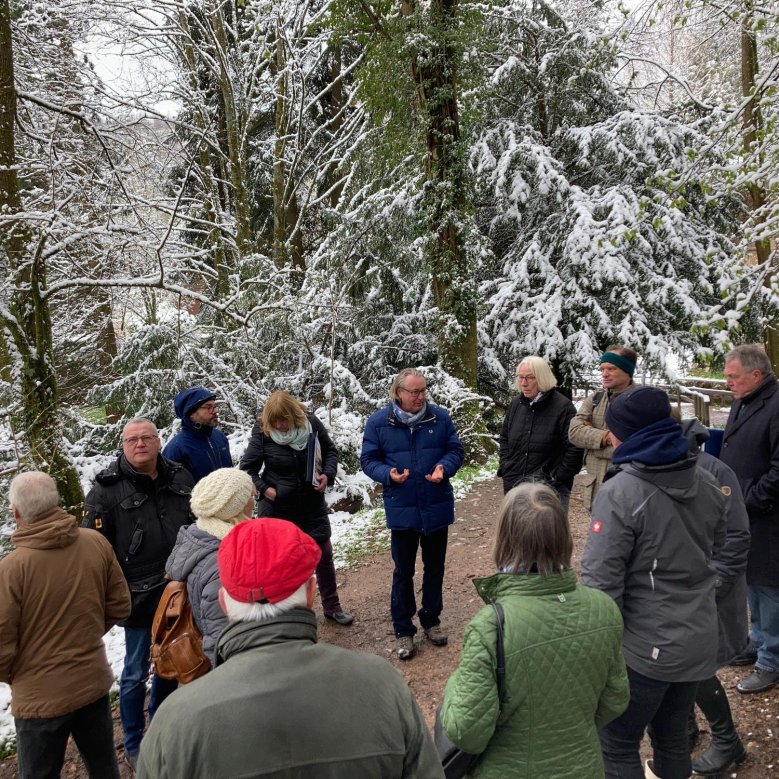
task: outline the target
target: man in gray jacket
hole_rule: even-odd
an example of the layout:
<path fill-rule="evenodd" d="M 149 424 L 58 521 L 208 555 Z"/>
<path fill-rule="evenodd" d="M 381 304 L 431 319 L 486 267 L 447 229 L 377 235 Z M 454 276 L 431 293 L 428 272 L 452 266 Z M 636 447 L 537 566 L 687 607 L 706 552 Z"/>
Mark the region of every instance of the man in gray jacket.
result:
<path fill-rule="evenodd" d="M 621 608 L 624 622 L 623 648 L 632 692 L 627 712 L 603 728 L 600 735 L 607 778 L 640 779 L 645 776 L 638 750 L 645 730 L 648 726 L 654 753 L 645 775 L 674 779 L 687 779 L 692 771 L 687 736 L 687 718 L 699 682 L 711 677 L 716 669 L 718 634 L 715 594 L 717 571 L 711 560 L 717 557 L 725 537 L 727 499 L 713 477 L 698 467 L 679 424 L 671 419 L 668 395 L 655 387 L 635 387 L 614 399 L 606 413 L 606 421 L 616 445 L 612 462 L 620 470 L 604 483 L 594 502 L 592 522 L 582 564 L 582 582 L 610 594 Z"/>
<path fill-rule="evenodd" d="M 220 600 L 231 624 L 218 639 L 215 670 L 171 695 L 157 713 L 141 746 L 139 777 L 203 779 L 220 776 L 304 777 L 330 779 L 352 776 L 364 779 L 441 779 L 444 773 L 427 727 L 407 684 L 388 662 L 376 656 L 317 643 L 316 618 L 311 608 L 316 590 L 314 572 L 321 554 L 318 544 L 289 521 L 265 518 L 238 523 L 219 544 L 218 563 L 221 582 Z"/>

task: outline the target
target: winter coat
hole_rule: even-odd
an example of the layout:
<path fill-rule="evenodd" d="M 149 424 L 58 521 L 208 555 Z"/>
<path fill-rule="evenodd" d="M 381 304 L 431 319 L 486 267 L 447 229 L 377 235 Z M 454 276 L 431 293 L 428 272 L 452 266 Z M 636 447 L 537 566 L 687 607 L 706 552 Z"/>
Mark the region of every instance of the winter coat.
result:
<path fill-rule="evenodd" d="M 717 570 L 716 589 L 716 601 L 719 627 L 718 666 L 725 665 L 745 648 L 748 634 L 746 588 L 746 573 L 747 557 L 750 545 L 749 521 L 738 480 L 731 468 L 708 453 L 699 449 L 709 437 L 709 431 L 696 419 L 682 421 L 682 429 L 689 443 L 691 452 L 697 453 L 697 464 L 713 476 L 727 500 L 727 520 L 725 541 L 714 563 Z"/>
<path fill-rule="evenodd" d="M 597 730 L 626 710 L 629 699 L 629 686 L 622 651 L 622 621 L 616 604 L 601 592 L 578 585 L 573 571 L 551 576 L 500 573 L 474 582 L 485 602 L 500 601 L 505 614 L 506 699 L 501 712 L 495 674 L 497 626 L 494 608 L 483 608 L 466 627 L 460 663 L 446 685 L 441 715 L 443 726 L 452 741 L 466 751 L 484 754 L 471 776 L 481 779 L 525 779 L 547 777 L 558 779 L 602 779 L 604 770 Z"/>
<path fill-rule="evenodd" d="M 602 438 L 607 428 L 605 421 L 605 414 L 611 400 L 633 386 L 633 382 L 621 391 L 601 390 L 584 399 L 578 411 L 570 422 L 569 431 L 569 439 L 572 444 L 586 450 L 584 460 L 584 471 L 581 481 L 583 505 L 591 510 L 596 495 L 604 480 L 614 452 L 614 446 L 602 446 Z"/>
<path fill-rule="evenodd" d="M 719 558 L 725 539 L 727 500 L 713 476 L 696 466 L 696 456 L 688 454 L 684 459 L 649 466 L 637 460 L 623 464 L 618 472 L 603 484 L 593 506 L 591 526 L 582 561 L 582 582 L 610 594 L 621 608 L 624 622 L 624 653 L 628 667 L 649 678 L 669 682 L 701 681 L 712 676 L 716 668 L 718 633 L 715 593 L 717 569 L 713 561 Z M 643 440 L 655 460 L 665 444 L 669 458 L 677 458 L 687 447 L 679 426 L 668 419 L 635 433 L 615 451 L 620 455 L 626 443 L 638 458 Z M 664 439 L 651 434 L 656 425 L 662 427 Z"/>
<path fill-rule="evenodd" d="M 76 519 L 58 507 L 18 528 L 10 539 L 17 548 L 0 561 L 0 682 L 11 684 L 13 716 L 24 719 L 60 717 L 93 703 L 109 692 L 114 680 L 102 638 L 111 627 L 130 613 L 130 593 L 110 544 L 95 531 L 79 528 Z"/>
<path fill-rule="evenodd" d="M 390 405 L 375 412 L 368 418 L 364 432 L 360 462 L 366 475 L 383 485 L 383 499 L 388 528 L 395 530 L 414 530 L 427 535 L 454 523 L 454 498 L 450 480 L 461 466 L 464 458 L 464 451 L 448 412 L 437 406 L 427 403 L 425 416 L 412 429 L 402 423 L 395 413 L 394 406 Z M 428 482 L 424 476 L 431 474 L 439 463 L 444 467 L 444 479 L 438 483 Z M 410 474 L 404 483 L 398 485 L 389 478 L 392 467 L 401 473 L 407 468 Z"/>
<path fill-rule="evenodd" d="M 298 451 L 288 445 L 279 444 L 263 432 L 261 425 L 258 421 L 253 427 L 248 446 L 238 466 L 251 476 L 260 497 L 256 512 L 257 516 L 284 519 L 292 522 L 320 543 L 330 538 L 331 532 L 329 513 L 324 494 L 317 491 L 306 477 L 309 452 L 308 447 Z M 322 471 L 330 486 L 334 483 L 338 462 L 338 452 L 323 423 L 314 414 L 309 414 L 308 419 L 312 428 L 312 433 L 318 436 L 322 457 Z M 269 486 L 276 489 L 276 497 L 272 501 L 265 496 L 265 491 Z"/>
<path fill-rule="evenodd" d="M 158 476 L 155 480 L 134 470 L 122 454 L 109 467 L 98 473 L 95 484 L 85 499 L 85 517 L 81 525 L 99 530 L 111 544 L 130 588 L 132 599 L 132 613 L 122 624 L 128 627 L 150 627 L 165 584 L 165 565 L 175 542 L 179 528 L 194 521 L 189 509 L 189 501 L 193 483 L 191 473 L 183 466 L 158 456 Z"/>
<path fill-rule="evenodd" d="M 416 779 L 442 779 L 442 768 L 424 720 L 406 682 L 387 661 L 368 653 L 353 652 L 328 644 L 317 644 L 316 617 L 309 609 L 298 608 L 263 622 L 233 622 L 218 640 L 217 667 L 204 677 L 174 692 L 158 710 L 141 745 L 138 779 L 212 779 L 216 777 L 295 777 L 385 779 L 405 777 Z"/>
<path fill-rule="evenodd" d="M 568 436 L 569 425 L 576 411 L 571 401 L 555 389 L 544 394 L 536 403 L 520 393 L 511 403 L 505 417 L 499 441 L 500 453 L 500 463 L 497 475 L 503 478 L 504 493 L 521 482 L 541 480 L 556 489 L 562 487 L 570 491 L 575 476 L 582 467 L 584 451 L 570 443 Z"/>
<path fill-rule="evenodd" d="M 167 459 L 183 464 L 191 473 L 195 484 L 203 477 L 220 468 L 233 466 L 228 439 L 221 430 L 205 425 L 196 424 L 189 418 L 190 408 L 213 398 L 213 394 L 202 388 L 197 387 L 177 394 L 174 403 L 175 414 L 181 421 L 182 428 L 165 446 L 162 453 Z"/>
<path fill-rule="evenodd" d="M 177 539 L 166 565 L 166 572 L 169 578 L 176 581 L 186 581 L 188 595 L 194 619 L 203 636 L 203 648 L 213 667 L 215 660 L 216 639 L 228 623 L 227 618 L 219 603 L 218 595 L 221 585 L 217 563 L 217 554 L 221 539 L 204 531 L 193 524 L 179 529 Z"/>
<path fill-rule="evenodd" d="M 732 468 L 740 482 L 750 520 L 751 544 L 747 568 L 747 583 L 754 586 L 779 587 L 779 384 L 772 373 L 748 396 L 733 403 L 724 432 L 720 459 Z"/>

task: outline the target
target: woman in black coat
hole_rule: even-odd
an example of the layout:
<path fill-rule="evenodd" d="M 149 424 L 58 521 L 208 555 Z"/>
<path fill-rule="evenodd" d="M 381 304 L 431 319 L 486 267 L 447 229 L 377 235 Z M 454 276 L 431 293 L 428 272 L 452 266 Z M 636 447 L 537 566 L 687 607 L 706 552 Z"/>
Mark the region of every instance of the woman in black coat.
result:
<path fill-rule="evenodd" d="M 500 462 L 497 475 L 503 478 L 504 493 L 521 482 L 542 481 L 554 488 L 567 512 L 573 479 L 582 467 L 584 451 L 569 442 L 568 427 L 576 411 L 571 401 L 555 389 L 557 382 L 546 360 L 536 356 L 527 356 L 517 365 L 516 380 L 520 394 L 512 401 L 506 414 L 499 440 Z"/>
<path fill-rule="evenodd" d="M 256 515 L 291 521 L 312 537 L 320 547 L 323 555 L 315 571 L 325 617 L 343 625 L 350 625 L 354 618 L 342 609 L 337 592 L 328 508 L 324 496 L 325 489 L 334 482 L 338 461 L 338 452 L 322 422 L 289 394 L 280 390 L 270 395 L 258 420 L 253 427 L 249 443 L 238 467 L 251 475 L 259 497 Z"/>

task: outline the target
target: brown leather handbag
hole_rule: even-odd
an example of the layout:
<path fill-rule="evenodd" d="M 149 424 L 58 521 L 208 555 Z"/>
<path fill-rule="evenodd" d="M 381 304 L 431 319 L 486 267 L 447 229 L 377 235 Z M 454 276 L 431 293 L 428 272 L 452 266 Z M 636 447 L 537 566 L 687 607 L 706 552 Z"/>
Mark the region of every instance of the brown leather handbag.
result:
<path fill-rule="evenodd" d="M 157 676 L 164 679 L 176 680 L 181 684 L 186 684 L 202 676 L 210 670 L 211 664 L 204 652 L 202 635 L 194 621 L 188 596 L 186 582 L 171 581 L 166 586 L 154 616 L 151 634 L 151 659 Z"/>

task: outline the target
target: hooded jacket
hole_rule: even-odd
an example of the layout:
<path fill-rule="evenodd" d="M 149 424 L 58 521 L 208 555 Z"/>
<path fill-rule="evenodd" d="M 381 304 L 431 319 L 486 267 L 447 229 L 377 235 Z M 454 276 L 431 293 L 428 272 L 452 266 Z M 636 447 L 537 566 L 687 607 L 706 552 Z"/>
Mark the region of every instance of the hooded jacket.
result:
<path fill-rule="evenodd" d="M 85 500 L 85 516 L 81 526 L 97 529 L 111 544 L 130 588 L 132 599 L 132 612 L 122 625 L 130 627 L 150 627 L 165 584 L 165 565 L 176 539 L 179 528 L 194 521 L 189 509 L 189 501 L 192 488 L 192 475 L 181 465 L 159 455 L 157 468 L 158 476 L 155 480 L 134 470 L 122 453 L 110 466 L 97 474 L 95 483 Z"/>
<path fill-rule="evenodd" d="M 727 505 L 727 520 L 725 541 L 719 553 L 713 562 L 717 570 L 716 599 L 719 626 L 718 665 L 724 665 L 746 647 L 748 632 L 746 598 L 746 574 L 747 558 L 750 546 L 749 521 L 737 477 L 730 467 L 706 452 L 698 450 L 709 437 L 709 431 L 696 419 L 682 421 L 682 430 L 689 443 L 690 451 L 697 454 L 697 464 L 712 475 L 726 497 Z"/>
<path fill-rule="evenodd" d="M 536 480 L 544 481 L 556 489 L 560 487 L 570 490 L 575 476 L 582 467 L 584 451 L 570 442 L 568 436 L 569 425 L 576 412 L 570 400 L 553 388 L 535 402 L 521 394 L 514 398 L 507 412 L 499 439 L 500 463 L 497 475 L 503 478 L 504 493 L 521 482 Z"/>
<path fill-rule="evenodd" d="M 398 418 L 392 404 L 373 413 L 366 422 L 360 459 L 361 466 L 366 475 L 383 485 L 383 499 L 388 528 L 395 530 L 414 530 L 427 535 L 454 523 L 454 497 L 450 480 L 462 466 L 464 451 L 449 414 L 444 409 L 428 403 L 422 418 L 411 428 Z M 439 463 L 444 467 L 444 479 L 437 484 L 424 479 Z M 401 473 L 407 468 L 410 474 L 404 483 L 396 484 L 389 476 L 393 467 Z"/>
<path fill-rule="evenodd" d="M 685 453 L 680 460 L 679 452 L 689 449 L 678 424 L 669 419 L 655 423 L 629 437 L 615 452 L 615 459 L 623 460 L 629 451 L 633 460 L 623 463 L 616 474 L 603 483 L 593 506 L 592 520 L 582 562 L 582 583 L 606 592 L 619 604 L 624 622 L 624 652 L 627 666 L 648 678 L 670 682 L 698 681 L 712 677 L 716 668 L 718 633 L 715 594 L 717 570 L 713 561 L 720 555 L 725 539 L 727 501 L 715 479 L 696 465 L 696 457 Z M 653 464 L 641 463 L 643 441 Z M 660 465 L 663 450 L 666 462 Z"/>
<path fill-rule="evenodd" d="M 772 373 L 750 394 L 732 405 L 724 433 L 720 459 L 732 468 L 739 480 L 750 521 L 751 543 L 747 569 L 747 583 L 756 586 L 779 587 L 779 383 Z"/>
<path fill-rule="evenodd" d="M 505 617 L 506 698 L 501 711 L 495 677 L 496 619 L 493 608 L 483 608 L 466 627 L 460 663 L 446 685 L 440 721 L 452 741 L 466 751 L 484 754 L 471 776 L 483 779 L 536 779 L 544 776 L 559 779 L 602 779 L 604 771 L 597 729 L 623 713 L 629 702 L 629 687 L 622 651 L 622 621 L 615 603 L 601 592 L 577 585 L 575 572 L 569 570 L 557 575 L 500 573 L 474 582 L 480 596 L 488 603 L 497 600 L 503 606 Z"/>
<path fill-rule="evenodd" d="M 138 770 L 139 779 L 211 779 L 215 777 L 264 777 L 268 779 L 294 777 L 382 779 L 443 779 L 442 767 L 423 717 L 405 681 L 387 661 L 370 654 L 317 643 L 315 614 L 309 609 L 295 608 L 280 616 L 260 622 L 233 622 L 218 641 L 216 668 L 202 678 L 178 690 L 159 708 L 142 742 Z"/>
<path fill-rule="evenodd" d="M 228 439 L 221 430 L 205 425 L 196 424 L 188 416 L 202 404 L 215 398 L 214 394 L 201 387 L 194 387 L 175 395 L 174 408 L 176 415 L 181 421 L 181 430 L 167 442 L 162 453 L 167 459 L 183 464 L 190 472 L 195 483 L 213 471 L 220 468 L 233 466 Z"/>
<path fill-rule="evenodd" d="M 16 549 L 0 561 L 0 681 L 12 685 L 12 715 L 22 719 L 60 717 L 95 702 L 110 690 L 114 679 L 102 638 L 111 627 L 130 613 L 130 593 L 111 546 L 99 533 L 78 527 L 76 519 L 58 507 L 20 527 L 10 538 Z"/>
<path fill-rule="evenodd" d="M 318 542 L 324 542 L 330 538 L 331 532 L 328 507 L 323 493 L 316 491 L 306 477 L 310 445 L 299 451 L 290 446 L 276 443 L 272 438 L 264 433 L 260 422 L 255 422 L 248 445 L 238 467 L 247 472 L 251 477 L 260 497 L 256 512 L 258 516 L 284 519 L 292 522 Z M 338 452 L 323 423 L 313 414 L 307 414 L 313 433 L 318 437 L 322 458 L 322 471 L 330 486 L 334 483 L 338 464 Z M 276 498 L 272 501 L 265 496 L 265 490 L 272 486 L 276 491 Z"/>
<path fill-rule="evenodd" d="M 194 524 L 180 528 L 176 542 L 166 564 L 166 573 L 174 581 L 185 581 L 194 619 L 203 636 L 203 650 L 208 656 L 213 668 L 215 662 L 215 649 L 218 636 L 228 624 L 227 618 L 219 603 L 218 594 L 221 586 L 217 562 L 217 554 L 221 539 L 204 531 Z"/>

